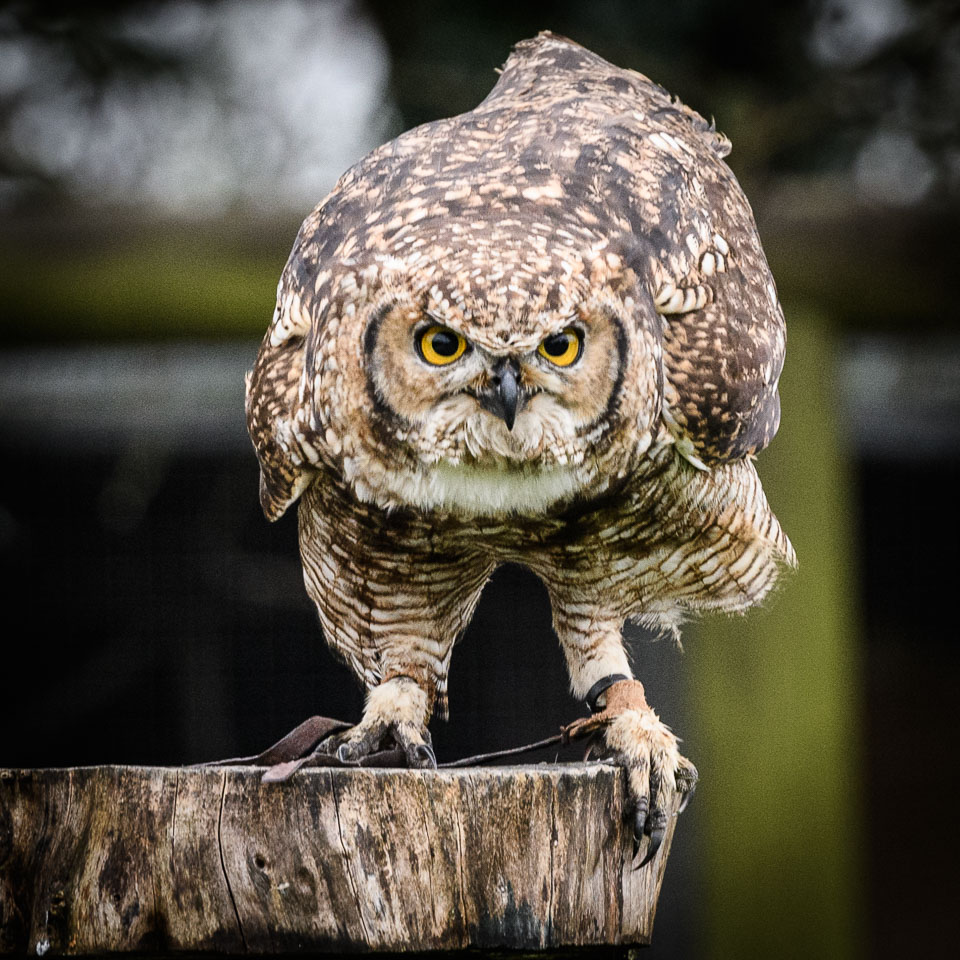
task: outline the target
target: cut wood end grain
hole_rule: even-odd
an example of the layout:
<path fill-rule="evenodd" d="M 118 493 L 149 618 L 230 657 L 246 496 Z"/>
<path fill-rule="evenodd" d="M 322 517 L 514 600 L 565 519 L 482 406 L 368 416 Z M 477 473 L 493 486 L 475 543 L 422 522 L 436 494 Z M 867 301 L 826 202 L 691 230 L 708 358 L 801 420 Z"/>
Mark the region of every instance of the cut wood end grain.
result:
<path fill-rule="evenodd" d="M 304 769 L 286 783 L 261 784 L 262 767 L 106 767 L 0 771 L 0 952 L 71 954 L 202 952 L 270 954 L 300 952 L 495 950 L 560 950 L 575 947 L 624 947 L 648 943 L 676 818 L 672 816 L 662 850 L 648 867 L 634 870 L 632 834 L 624 814 L 625 791 L 622 770 L 602 763 L 472 768 L 439 771 Z"/>

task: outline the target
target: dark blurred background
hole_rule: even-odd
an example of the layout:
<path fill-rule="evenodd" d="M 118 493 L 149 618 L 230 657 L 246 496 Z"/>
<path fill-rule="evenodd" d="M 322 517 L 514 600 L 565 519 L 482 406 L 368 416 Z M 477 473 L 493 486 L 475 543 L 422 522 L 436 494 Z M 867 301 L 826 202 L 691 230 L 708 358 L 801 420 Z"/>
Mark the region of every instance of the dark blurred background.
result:
<path fill-rule="evenodd" d="M 272 313 L 276 283 L 300 221 L 345 168 L 378 143 L 415 124 L 471 108 L 488 92 L 513 43 L 548 27 L 662 83 L 732 137 L 730 164 L 750 197 L 789 320 L 781 434 L 758 463 L 771 501 L 797 548 L 801 569 L 749 617 L 690 625 L 682 650 L 633 634 L 638 676 L 701 770 L 702 786 L 680 826 L 665 880 L 652 957 L 910 957 L 944 952 L 955 938 L 958 653 L 952 596 L 960 475 L 960 270 L 960 17 L 956 3 L 898 0 L 599 2 L 182 2 L 0 5 L 0 552 L 5 611 L 1 766 L 186 763 L 257 751 L 311 713 L 356 718 L 362 699 L 350 675 L 326 650 L 302 586 L 293 515 L 271 527 L 257 506 L 257 468 L 243 425 L 243 378 Z M 546 736 L 583 709 L 568 697 L 544 589 L 524 570 L 505 568 L 496 575 L 452 664 L 450 723 L 433 727 L 441 760 Z"/>

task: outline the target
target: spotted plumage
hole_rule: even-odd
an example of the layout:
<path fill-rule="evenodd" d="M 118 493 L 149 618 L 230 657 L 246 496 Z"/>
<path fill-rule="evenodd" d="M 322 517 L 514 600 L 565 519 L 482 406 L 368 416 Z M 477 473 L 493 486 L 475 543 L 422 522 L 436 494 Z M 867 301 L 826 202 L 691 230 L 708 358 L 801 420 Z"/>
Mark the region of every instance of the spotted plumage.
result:
<path fill-rule="evenodd" d="M 611 674 L 632 676 L 620 630 L 628 617 L 672 632 L 692 610 L 743 610 L 761 599 L 794 553 L 765 500 L 752 458 L 775 434 L 780 416 L 777 389 L 785 342 L 783 318 L 748 203 L 723 159 L 730 143 L 705 120 L 637 72 L 621 70 L 567 39 L 545 34 L 516 46 L 491 94 L 473 111 L 411 130 L 374 151 L 350 169 L 304 222 L 278 287 L 277 309 L 247 384 L 247 420 L 261 465 L 261 503 L 272 520 L 300 498 L 300 538 L 306 585 L 330 645 L 348 661 L 370 692 L 364 718 L 340 743 L 341 755 L 354 757 L 392 737 L 416 764 L 432 762 L 426 724 L 436 705 L 445 710 L 446 678 L 453 648 L 495 566 L 508 561 L 525 564 L 545 581 L 576 696 Z M 652 833 L 672 789 L 690 785 L 691 769 L 633 681 L 623 679 L 607 727 L 607 744 L 629 767 L 643 830 Z"/>

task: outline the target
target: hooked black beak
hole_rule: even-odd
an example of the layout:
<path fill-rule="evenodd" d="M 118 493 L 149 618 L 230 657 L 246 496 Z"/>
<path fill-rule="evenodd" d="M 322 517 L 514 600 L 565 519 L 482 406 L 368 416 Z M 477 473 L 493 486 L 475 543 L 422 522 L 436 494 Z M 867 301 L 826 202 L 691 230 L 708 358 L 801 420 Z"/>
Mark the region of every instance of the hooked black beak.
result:
<path fill-rule="evenodd" d="M 508 429 L 512 431 L 518 411 L 522 408 L 526 398 L 526 391 L 518 382 L 519 368 L 514 360 L 503 359 L 493 368 L 488 384 L 478 396 L 483 408 L 502 418 Z"/>

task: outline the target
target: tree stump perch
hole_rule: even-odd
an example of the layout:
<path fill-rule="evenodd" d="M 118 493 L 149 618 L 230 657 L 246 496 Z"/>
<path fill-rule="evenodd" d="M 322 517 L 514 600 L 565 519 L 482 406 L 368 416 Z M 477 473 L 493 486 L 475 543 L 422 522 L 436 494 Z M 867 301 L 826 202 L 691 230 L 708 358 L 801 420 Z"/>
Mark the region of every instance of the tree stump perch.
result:
<path fill-rule="evenodd" d="M 262 767 L 106 767 L 0 771 L 0 952 L 43 954 L 167 953 L 420 952 L 464 949 L 560 952 L 578 947 L 612 947 L 615 954 L 650 941 L 655 908 L 676 820 L 672 816 L 661 851 L 650 865 L 634 870 L 633 837 L 623 809 L 626 793 L 622 770 L 604 764 L 561 764 L 429 771 L 382 769 L 303 769 L 286 783 L 261 783 Z"/>

